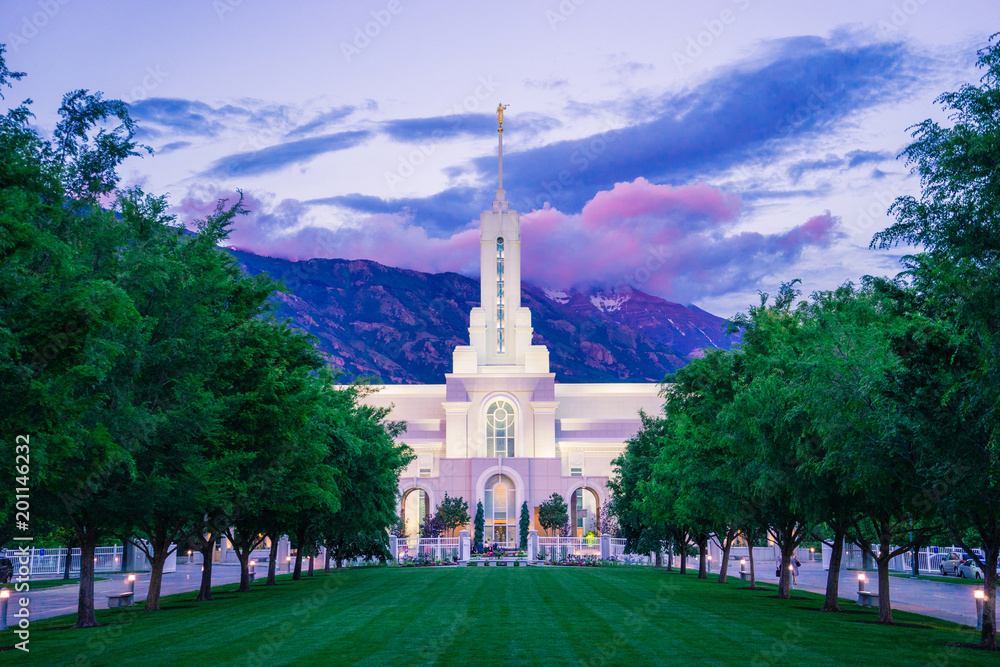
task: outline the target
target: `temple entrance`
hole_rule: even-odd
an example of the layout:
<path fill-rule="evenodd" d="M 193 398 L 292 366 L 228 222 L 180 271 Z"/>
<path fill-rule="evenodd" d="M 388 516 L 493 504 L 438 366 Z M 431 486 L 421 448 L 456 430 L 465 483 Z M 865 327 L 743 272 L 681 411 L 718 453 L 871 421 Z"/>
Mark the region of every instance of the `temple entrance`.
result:
<path fill-rule="evenodd" d="M 423 526 L 429 517 L 429 504 L 425 490 L 414 488 L 405 492 L 402 504 L 402 512 L 404 528 L 404 536 L 411 538 L 419 537 Z"/>
<path fill-rule="evenodd" d="M 487 480 L 484 490 L 484 505 L 485 523 L 484 538 L 485 546 L 491 546 L 495 543 L 499 546 L 510 548 L 516 547 L 517 530 L 516 493 L 512 480 L 505 475 L 493 475 Z"/>
<path fill-rule="evenodd" d="M 599 516 L 599 500 L 597 494 L 591 489 L 584 487 L 574 492 L 570 506 L 570 520 L 574 536 L 581 537 L 591 535 L 595 536 L 599 534 L 598 520 Z"/>

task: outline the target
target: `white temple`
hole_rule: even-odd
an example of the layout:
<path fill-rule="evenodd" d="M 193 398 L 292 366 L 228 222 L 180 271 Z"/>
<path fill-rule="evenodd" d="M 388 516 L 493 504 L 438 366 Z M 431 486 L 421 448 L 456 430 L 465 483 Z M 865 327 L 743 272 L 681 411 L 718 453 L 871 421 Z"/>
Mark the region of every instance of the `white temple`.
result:
<path fill-rule="evenodd" d="M 486 542 L 516 543 L 522 502 L 527 502 L 532 528 L 546 534 L 537 521 L 537 507 L 556 492 L 569 504 L 572 535 L 599 534 L 598 510 L 607 500 L 611 461 L 623 451 L 626 441 L 640 429 L 639 409 L 652 413 L 661 410 L 660 385 L 654 383 L 560 384 L 549 370 L 548 348 L 532 344 L 531 310 L 521 306 L 521 246 L 519 214 L 508 207 L 503 186 L 502 152 L 503 106 L 498 108 L 499 182 L 492 208 L 481 214 L 481 306 L 470 311 L 470 344 L 453 350 L 453 372 L 445 375 L 444 385 L 384 385 L 366 400 L 375 406 L 393 406 L 389 419 L 405 421 L 408 428 L 400 438 L 418 455 L 400 478 L 401 508 L 408 536 L 415 537 L 424 518 L 433 512 L 446 494 L 467 500 L 473 518 L 479 501 L 485 506 Z"/>

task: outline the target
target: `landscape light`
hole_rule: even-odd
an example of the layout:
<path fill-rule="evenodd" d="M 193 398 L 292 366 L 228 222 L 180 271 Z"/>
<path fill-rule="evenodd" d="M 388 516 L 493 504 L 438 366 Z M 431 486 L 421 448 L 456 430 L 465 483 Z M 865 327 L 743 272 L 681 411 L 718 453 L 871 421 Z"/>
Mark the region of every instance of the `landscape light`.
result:
<path fill-rule="evenodd" d="M 8 630 L 7 618 L 8 600 L 11 592 L 5 587 L 0 589 L 0 630 Z"/>
<path fill-rule="evenodd" d="M 130 573 L 128 576 L 128 580 L 129 582 L 133 582 L 136 580 L 136 576 L 134 573 Z"/>
<path fill-rule="evenodd" d="M 866 577 L 865 573 L 861 572 L 863 573 L 859 573 L 858 576 L 859 581 L 863 582 L 866 581 Z"/>
<path fill-rule="evenodd" d="M 977 624 L 976 629 L 980 632 L 983 628 L 983 609 L 985 600 L 987 599 L 983 590 L 974 590 L 974 596 L 976 603 Z"/>

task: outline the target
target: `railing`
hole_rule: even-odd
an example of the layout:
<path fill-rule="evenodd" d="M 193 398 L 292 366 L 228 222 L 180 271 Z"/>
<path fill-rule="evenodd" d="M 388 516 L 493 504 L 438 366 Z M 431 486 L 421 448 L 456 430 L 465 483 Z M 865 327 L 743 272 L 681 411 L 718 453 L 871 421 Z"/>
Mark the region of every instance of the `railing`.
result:
<path fill-rule="evenodd" d="M 918 572 L 925 574 L 934 574 L 939 572 L 941 562 L 952 552 L 965 553 L 961 547 L 953 546 L 949 547 L 929 546 L 919 550 L 917 554 Z M 846 569 L 866 569 L 875 567 L 874 559 L 866 558 L 861 548 L 853 544 L 845 546 L 844 560 Z M 912 572 L 913 552 L 910 550 L 889 560 L 889 571 Z M 981 549 L 972 549 L 974 553 L 982 559 L 985 554 Z M 872 545 L 871 549 L 878 553 L 878 545 Z M 892 545 L 891 549 L 898 548 Z"/>
<path fill-rule="evenodd" d="M 435 561 L 456 560 L 460 557 L 460 537 L 414 538 L 407 538 L 399 537 L 397 541 L 397 549 L 396 558 L 398 562 L 427 559 Z"/>
<path fill-rule="evenodd" d="M 601 558 L 601 545 L 600 538 L 594 537 L 538 537 L 539 554 L 550 560 L 565 560 L 570 556 L 579 558 L 588 557 Z"/>
<path fill-rule="evenodd" d="M 34 579 L 40 579 L 61 577 L 65 571 L 67 548 L 30 548 L 29 553 L 29 576 Z M 122 571 L 122 558 L 123 546 L 96 547 L 94 556 L 95 572 L 101 573 Z M 125 571 L 141 571 L 150 569 L 150 564 L 144 552 L 138 548 L 129 548 Z M 12 559 L 15 576 L 19 576 L 22 552 L 16 549 L 2 549 L 0 553 L 0 557 Z M 71 577 L 79 577 L 81 550 L 75 547 L 69 554 L 69 573 Z M 173 572 L 176 568 L 176 551 L 168 557 L 164 567 L 164 572 Z"/>
<path fill-rule="evenodd" d="M 30 577 L 35 578 L 61 576 L 65 570 L 67 549 L 63 548 L 48 549 L 36 548 L 30 548 Z M 121 570 L 122 546 L 117 546 L 95 548 L 95 572 L 112 572 Z M 79 576 L 81 552 L 78 548 L 71 551 L 70 558 L 70 576 Z M 9 558 L 15 563 L 15 575 L 19 572 L 21 552 L 13 549 L 5 549 L 0 552 L 0 557 Z M 144 555 L 139 552 L 146 567 L 149 567 Z M 140 567 L 128 569 L 144 569 Z"/>

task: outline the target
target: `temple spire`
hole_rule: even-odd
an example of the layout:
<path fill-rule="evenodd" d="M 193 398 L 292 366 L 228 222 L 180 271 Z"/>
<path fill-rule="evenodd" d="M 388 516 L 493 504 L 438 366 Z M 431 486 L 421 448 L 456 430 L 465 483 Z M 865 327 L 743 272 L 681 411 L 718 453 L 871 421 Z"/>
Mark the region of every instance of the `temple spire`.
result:
<path fill-rule="evenodd" d="M 498 171 L 499 175 L 497 195 L 498 200 L 504 200 L 503 178 L 502 149 L 503 117 L 504 110 L 510 106 L 508 105 L 499 104 L 497 108 L 498 123 L 499 169 Z"/>

